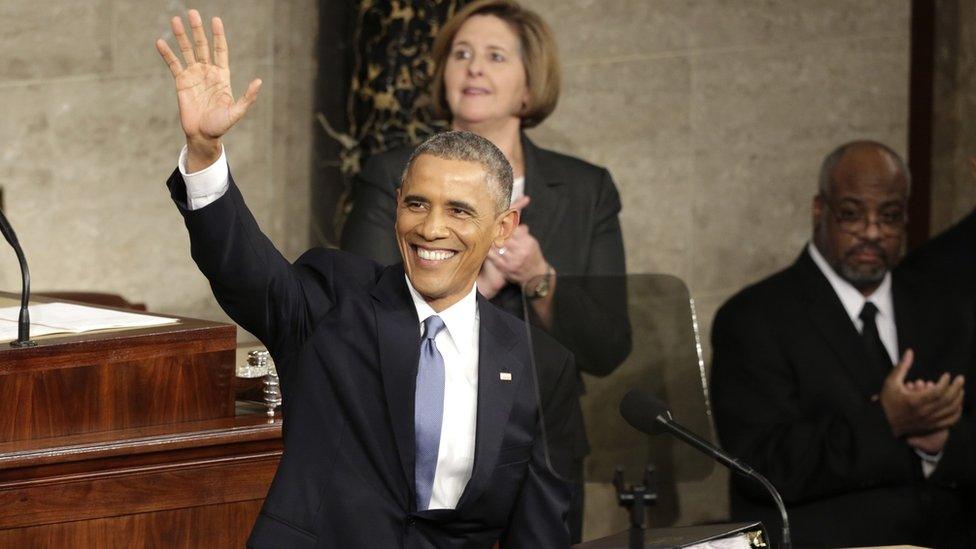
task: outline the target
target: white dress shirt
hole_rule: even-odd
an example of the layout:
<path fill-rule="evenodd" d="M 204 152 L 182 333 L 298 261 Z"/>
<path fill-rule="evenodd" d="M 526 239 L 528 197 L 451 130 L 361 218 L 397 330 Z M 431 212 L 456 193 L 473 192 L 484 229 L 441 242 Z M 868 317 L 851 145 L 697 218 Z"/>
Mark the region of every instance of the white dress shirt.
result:
<path fill-rule="evenodd" d="M 513 203 L 520 198 L 525 195 L 525 176 L 521 176 L 513 179 L 513 186 L 511 196 L 511 203 Z"/>
<path fill-rule="evenodd" d="M 435 343 L 443 357 L 445 366 L 445 381 L 441 437 L 429 509 L 454 509 L 471 476 L 473 468 L 476 430 L 480 316 L 477 308 L 476 285 L 458 302 L 437 314 L 415 289 L 407 278 L 406 282 L 420 321 L 418 329 L 422 337 L 424 319 L 436 314 L 444 321 L 445 327 L 435 338 Z M 187 188 L 187 207 L 191 210 L 203 208 L 221 197 L 229 187 L 229 171 L 224 149 L 217 161 L 203 170 L 191 174 L 186 171 L 186 146 L 179 156 L 178 166 Z"/>
<path fill-rule="evenodd" d="M 229 171 L 224 148 L 221 144 L 221 155 L 214 163 L 202 170 L 191 174 L 186 172 L 187 146 L 183 147 L 178 160 L 178 167 L 185 183 L 187 194 L 187 207 L 191 210 L 196 210 L 202 208 L 223 196 L 229 186 Z"/>
<path fill-rule="evenodd" d="M 429 509 L 454 509 L 472 474 L 476 433 L 480 315 L 477 306 L 477 290 L 475 284 L 464 298 L 439 313 L 435 312 L 415 289 L 407 277 L 407 284 L 420 321 L 419 329 L 422 335 L 424 321 L 430 316 L 437 315 L 444 321 L 446 329 L 437 334 L 434 341 L 444 360 L 445 368 L 445 381 L 442 424 L 437 464 Z"/>
<path fill-rule="evenodd" d="M 812 258 L 833 288 L 858 332 L 863 333 L 863 323 L 859 317 L 864 306 L 869 300 L 877 307 L 878 312 L 875 318 L 880 339 L 891 359 L 893 364 L 897 364 L 899 360 L 896 322 L 891 289 L 891 273 L 887 272 L 880 285 L 870 296 L 866 297 L 857 289 L 835 272 L 813 243 L 809 243 L 807 247 Z"/>
<path fill-rule="evenodd" d="M 869 301 L 877 307 L 878 312 L 875 318 L 880 339 L 894 364 L 899 363 L 897 333 L 891 287 L 891 273 L 887 272 L 881 284 L 871 295 L 865 298 L 862 293 L 836 273 L 811 241 L 808 245 L 809 254 L 831 285 L 858 331 L 863 333 L 863 322 L 859 317 L 864 304 Z M 924 476 L 929 477 L 935 469 L 942 454 L 931 455 L 916 449 L 916 453 L 922 460 L 921 464 Z"/>

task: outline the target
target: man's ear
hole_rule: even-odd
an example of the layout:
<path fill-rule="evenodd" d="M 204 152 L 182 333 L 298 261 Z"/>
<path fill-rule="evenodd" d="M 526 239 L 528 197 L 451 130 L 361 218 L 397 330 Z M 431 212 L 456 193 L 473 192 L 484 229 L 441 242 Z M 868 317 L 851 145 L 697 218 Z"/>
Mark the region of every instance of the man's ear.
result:
<path fill-rule="evenodd" d="M 822 195 L 818 193 L 813 197 L 812 204 L 812 221 L 814 228 L 820 225 L 824 213 L 825 199 Z"/>
<path fill-rule="evenodd" d="M 509 209 L 497 218 L 495 228 L 495 237 L 492 243 L 497 247 L 502 247 L 507 239 L 511 236 L 515 229 L 519 225 L 520 219 L 520 211 L 513 209 Z"/>

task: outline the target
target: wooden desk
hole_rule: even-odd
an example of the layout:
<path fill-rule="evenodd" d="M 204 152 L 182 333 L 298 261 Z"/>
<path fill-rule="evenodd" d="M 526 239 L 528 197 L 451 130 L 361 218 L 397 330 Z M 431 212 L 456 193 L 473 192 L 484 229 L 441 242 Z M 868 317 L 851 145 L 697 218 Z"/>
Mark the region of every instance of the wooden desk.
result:
<path fill-rule="evenodd" d="M 282 454 L 280 417 L 271 424 L 261 407 L 249 412 L 244 410 L 235 418 L 150 427 L 0 444 L 0 547 L 242 547 L 258 513 Z"/>
<path fill-rule="evenodd" d="M 182 318 L 179 323 L 157 327 L 38 338 L 38 347 L 16 349 L 0 343 L 0 547 L 242 547 L 269 488 L 282 452 L 280 416 L 270 423 L 263 407 L 247 408 L 234 402 L 236 330 L 233 325 Z"/>

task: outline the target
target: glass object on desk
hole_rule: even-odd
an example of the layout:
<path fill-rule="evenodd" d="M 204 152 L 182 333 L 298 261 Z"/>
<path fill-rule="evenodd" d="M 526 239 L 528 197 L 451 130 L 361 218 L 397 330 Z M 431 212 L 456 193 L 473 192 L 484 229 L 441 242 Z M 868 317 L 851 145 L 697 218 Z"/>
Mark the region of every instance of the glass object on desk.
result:
<path fill-rule="evenodd" d="M 273 368 L 273 364 L 270 358 L 269 352 L 265 350 L 253 350 L 248 352 L 248 355 L 246 363 L 237 367 L 236 376 L 240 378 L 259 378 L 267 375 L 270 368 Z"/>

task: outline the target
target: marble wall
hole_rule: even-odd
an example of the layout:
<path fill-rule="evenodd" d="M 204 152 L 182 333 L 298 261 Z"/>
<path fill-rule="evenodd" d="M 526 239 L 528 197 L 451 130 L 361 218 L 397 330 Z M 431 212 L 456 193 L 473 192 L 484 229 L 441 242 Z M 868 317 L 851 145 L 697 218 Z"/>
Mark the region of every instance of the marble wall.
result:
<path fill-rule="evenodd" d="M 708 360 L 707 336 L 715 309 L 735 291 L 791 263 L 810 236 L 810 205 L 821 160 L 835 145 L 856 138 L 880 139 L 904 154 L 907 142 L 910 9 L 909 0 L 786 0 L 523 0 L 547 19 L 557 35 L 565 75 L 562 99 L 552 118 L 530 135 L 541 144 L 609 167 L 622 194 L 622 218 L 629 271 L 676 273 L 687 282 L 698 305 Z M 726 516 L 725 473 L 719 470 L 710 479 L 681 487 L 681 524 L 721 519 Z M 625 529 L 625 513 L 617 510 L 607 487 L 589 487 L 587 537 Z"/>
<path fill-rule="evenodd" d="M 715 309 L 734 291 L 790 263 L 810 235 L 809 207 L 821 158 L 835 145 L 854 138 L 877 138 L 904 152 L 906 146 L 909 60 L 909 0 L 523 0 L 555 27 L 564 68 L 563 98 L 553 118 L 530 133 L 540 144 L 607 166 L 619 185 L 629 269 L 633 272 L 668 272 L 685 278 L 698 304 L 705 341 Z M 115 291 L 154 310 L 223 319 L 206 283 L 190 261 L 184 228 L 163 186 L 182 144 L 171 78 L 152 47 L 155 37 L 169 34 L 167 20 L 188 6 L 178 0 L 7 0 L 0 5 L 2 58 L 0 62 L 0 176 L 5 210 L 18 231 L 31 263 L 34 288 Z M 266 81 L 257 105 L 226 140 L 231 166 L 260 223 L 289 259 L 309 244 L 309 167 L 317 3 L 312 0 L 201 0 L 192 4 L 206 16 L 221 14 L 228 30 L 235 87 L 240 92 L 253 75 Z M 685 489 L 681 500 L 683 523 L 718 520 L 725 516 L 724 475 L 719 474 Z M 623 529 L 625 522 L 604 488 L 592 487 L 587 536 Z M 16 290 L 20 282 L 12 251 L 0 253 L 0 288 Z"/>
<path fill-rule="evenodd" d="M 205 281 L 190 260 L 183 224 L 163 185 L 176 163 L 182 140 L 171 76 L 155 50 L 154 41 L 159 35 L 172 40 L 168 19 L 195 6 L 206 19 L 221 14 L 228 34 L 234 90 L 241 94 L 251 77 L 265 80 L 258 102 L 225 141 L 231 166 L 260 223 L 287 256 L 294 258 L 309 245 L 309 158 L 317 3 L 313 0 L 201 0 L 192 4 L 173 0 L 90 0 L 79 2 L 9 0 L 0 4 L 0 17 L 6 23 L 0 41 L 4 54 L 0 62 L 0 177 L 5 211 L 16 229 L 30 262 L 33 290 L 81 290 L 120 293 L 131 301 L 146 302 L 149 309 L 223 320 Z M 12 251 L 0 252 L 0 288 L 19 291 L 19 271 Z"/>

